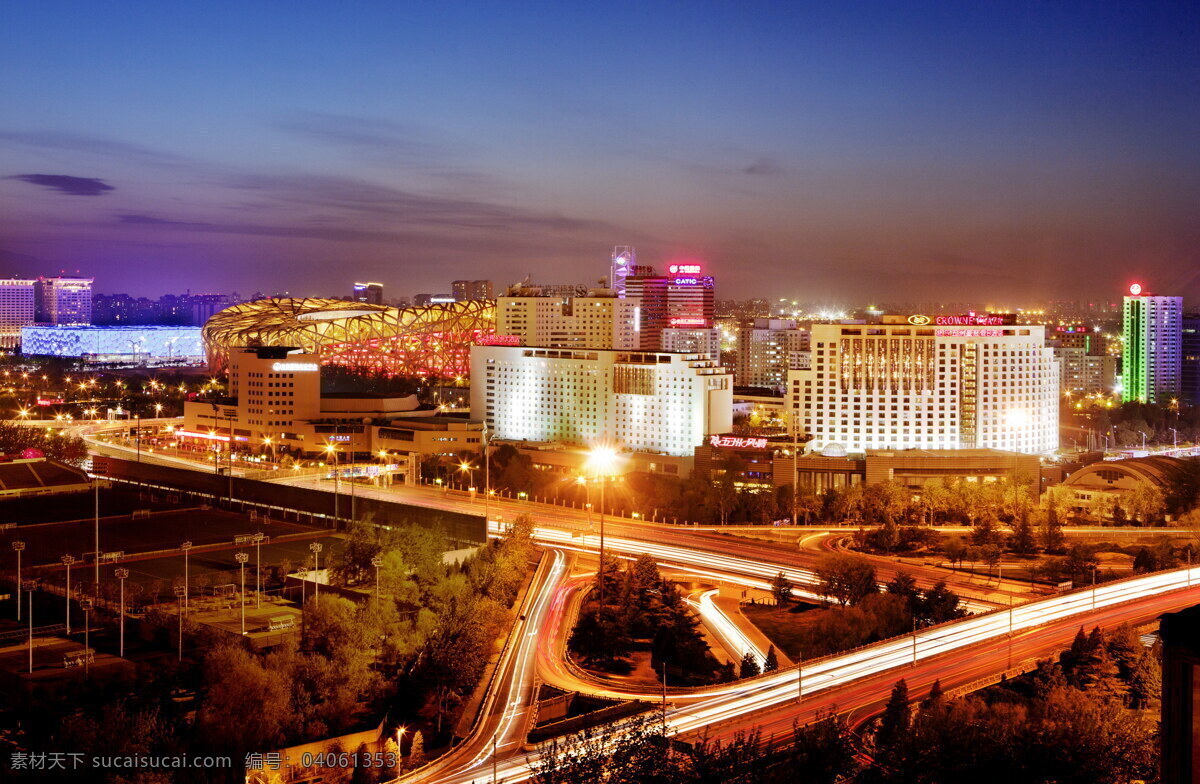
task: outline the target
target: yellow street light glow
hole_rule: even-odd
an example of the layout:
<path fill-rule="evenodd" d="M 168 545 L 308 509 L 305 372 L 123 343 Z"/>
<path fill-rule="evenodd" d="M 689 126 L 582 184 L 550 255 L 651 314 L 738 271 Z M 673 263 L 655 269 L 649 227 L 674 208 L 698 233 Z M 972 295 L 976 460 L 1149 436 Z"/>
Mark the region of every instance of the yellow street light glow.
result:
<path fill-rule="evenodd" d="M 611 447 L 605 446 L 598 446 L 590 450 L 588 458 L 588 466 L 593 473 L 599 475 L 606 475 L 612 472 L 616 464 L 617 458 L 617 451 Z"/>

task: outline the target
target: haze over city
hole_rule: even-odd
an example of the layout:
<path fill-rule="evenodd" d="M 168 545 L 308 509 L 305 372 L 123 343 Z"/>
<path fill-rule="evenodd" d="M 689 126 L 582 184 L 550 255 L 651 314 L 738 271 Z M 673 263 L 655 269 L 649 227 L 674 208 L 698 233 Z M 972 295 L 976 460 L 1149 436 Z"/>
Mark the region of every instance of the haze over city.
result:
<path fill-rule="evenodd" d="M 453 277 L 566 282 L 599 278 L 613 244 L 634 244 L 647 264 L 697 259 L 721 276 L 723 297 L 783 296 L 860 305 L 874 299 L 1034 302 L 1050 299 L 1116 298 L 1133 279 L 1182 296 L 1200 296 L 1196 207 L 1200 200 L 1200 155 L 1193 135 L 1200 119 L 1200 13 L 1173 3 L 835 4 L 377 4 L 369 6 L 216 3 L 128 6 L 49 2 L 9 6 L 0 44 L 0 274 L 75 273 L 96 277 L 100 291 L 229 290 L 323 294 L 344 291 L 348 274 L 384 282 L 392 292 L 439 290 Z"/>

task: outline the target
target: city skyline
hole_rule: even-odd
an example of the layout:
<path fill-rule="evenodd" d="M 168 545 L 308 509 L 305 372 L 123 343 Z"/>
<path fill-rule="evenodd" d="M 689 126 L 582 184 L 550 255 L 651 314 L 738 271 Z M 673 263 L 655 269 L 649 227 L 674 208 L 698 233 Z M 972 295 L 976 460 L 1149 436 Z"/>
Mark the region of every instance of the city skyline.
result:
<path fill-rule="evenodd" d="M 598 9 L 376 8 L 359 18 L 331 8 L 183 6 L 126 14 L 69 2 L 14 9 L 0 61 L 14 75 L 0 99 L 0 274 L 30 275 L 80 271 L 109 292 L 289 290 L 322 295 L 348 288 L 348 278 L 377 280 L 399 294 L 446 290 L 452 278 L 591 283 L 605 274 L 612 245 L 633 244 L 646 264 L 698 259 L 722 280 L 722 298 L 747 298 L 777 290 L 794 298 L 859 303 L 877 299 L 1019 301 L 1115 297 L 1135 280 L 1194 301 L 1200 290 L 1191 208 L 1200 190 L 1191 132 L 1198 110 L 1200 15 L 1165 4 L 941 8 L 928 3 L 899 10 L 878 4 L 737 9 L 644 5 Z"/>

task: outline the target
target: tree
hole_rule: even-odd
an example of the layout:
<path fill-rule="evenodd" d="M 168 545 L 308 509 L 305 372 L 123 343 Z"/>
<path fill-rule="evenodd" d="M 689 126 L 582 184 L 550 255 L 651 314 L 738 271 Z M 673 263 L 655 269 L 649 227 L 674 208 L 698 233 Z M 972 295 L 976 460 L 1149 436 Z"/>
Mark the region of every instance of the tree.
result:
<path fill-rule="evenodd" d="M 802 775 L 804 784 L 834 784 L 842 780 L 856 769 L 854 739 L 846 722 L 835 714 L 835 709 L 831 708 L 828 712 L 819 713 L 816 721 L 806 725 L 793 725 L 793 742 L 790 752 L 790 769 Z"/>
<path fill-rule="evenodd" d="M 773 581 L 771 588 L 772 595 L 777 605 L 782 606 L 786 606 L 791 600 L 793 584 L 783 571 L 779 571 Z"/>
<path fill-rule="evenodd" d="M 424 737 L 421 730 L 417 730 L 413 735 L 408 756 L 408 766 L 414 769 L 421 766 L 424 762 Z"/>
<path fill-rule="evenodd" d="M 910 721 L 908 689 L 904 679 L 900 679 L 894 685 L 875 734 L 875 743 L 877 748 L 886 751 L 891 751 L 908 732 Z"/>
<path fill-rule="evenodd" d="M 967 546 L 957 537 L 949 537 L 943 546 L 943 551 L 946 558 L 949 562 L 960 567 L 967 553 Z"/>
<path fill-rule="evenodd" d="M 770 645 L 764 660 L 763 668 L 763 672 L 770 672 L 778 670 L 779 666 L 778 656 L 774 645 Z"/>
<path fill-rule="evenodd" d="M 1042 545 L 1047 552 L 1058 552 L 1062 550 L 1065 538 L 1062 532 L 1062 526 L 1059 520 L 1057 508 L 1052 506 L 1046 511 L 1042 528 Z"/>
<path fill-rule="evenodd" d="M 1013 525 L 1013 533 L 1010 539 L 1010 549 L 1016 554 L 1031 554 L 1035 548 L 1033 529 L 1027 514 L 1022 514 L 1015 519 Z"/>
<path fill-rule="evenodd" d="M 856 556 L 837 553 L 823 556 L 815 568 L 822 594 L 835 600 L 842 606 L 855 604 L 878 591 L 874 569 L 866 560 Z"/>
<path fill-rule="evenodd" d="M 752 651 L 747 650 L 744 655 L 740 663 L 739 674 L 740 678 L 747 678 L 759 675 L 761 671 Z"/>

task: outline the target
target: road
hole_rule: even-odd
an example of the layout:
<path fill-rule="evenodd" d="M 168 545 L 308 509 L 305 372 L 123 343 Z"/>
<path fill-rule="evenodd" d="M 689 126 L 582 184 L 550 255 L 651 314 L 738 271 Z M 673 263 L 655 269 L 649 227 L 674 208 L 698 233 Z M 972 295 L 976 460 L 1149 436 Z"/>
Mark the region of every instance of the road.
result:
<path fill-rule="evenodd" d="M 524 746 L 533 705 L 536 699 L 536 646 L 552 600 L 569 567 L 569 559 L 562 550 L 551 550 L 544 555 L 520 609 L 480 712 L 481 718 L 466 739 L 452 751 L 426 766 L 401 777 L 400 781 L 439 783 L 461 781 L 464 771 L 472 771 L 476 778 L 492 765 L 520 754 Z"/>
<path fill-rule="evenodd" d="M 794 720 L 808 721 L 819 711 L 831 709 L 864 716 L 882 704 L 896 678 L 905 677 L 914 696 L 925 691 L 936 677 L 948 689 L 993 677 L 1017 663 L 1056 652 L 1067 644 L 1080 626 L 1137 623 L 1200 601 L 1200 566 L 1102 584 L 1096 588 L 991 611 L 867 647 L 743 681 L 681 692 L 672 690 L 667 718 L 669 733 L 687 738 L 704 731 L 710 738 L 726 738 L 740 730 L 758 726 L 766 736 L 790 733 Z M 560 643 L 572 586 L 567 582 L 566 551 L 595 553 L 599 546 L 599 529 L 584 510 L 504 501 L 493 504 L 489 529 L 502 536 L 503 521 L 525 511 L 535 515 L 535 537 L 553 549 L 552 566 L 540 568 L 526 602 L 526 610 L 515 625 L 475 731 L 458 749 L 405 780 L 460 784 L 489 777 L 492 766 L 501 781 L 527 780 L 531 759 L 522 749 L 536 677 L 562 661 Z M 605 548 L 631 557 L 646 552 L 667 567 L 689 571 L 699 579 L 764 587 L 782 569 L 803 594 L 813 583 L 813 552 L 732 537 L 708 531 L 610 517 L 605 527 Z M 361 494 L 430 507 L 478 514 L 484 509 L 481 500 L 426 488 L 358 488 Z M 328 484 L 314 478 L 295 478 L 288 483 L 328 489 Z M 987 610 L 996 596 L 971 597 L 975 610 Z M 605 693 L 649 697 L 644 691 L 612 689 Z M 569 669 L 561 669 L 556 677 L 573 678 Z M 804 700 L 796 700 L 802 684 Z M 577 683 L 590 691 L 593 684 Z"/>

